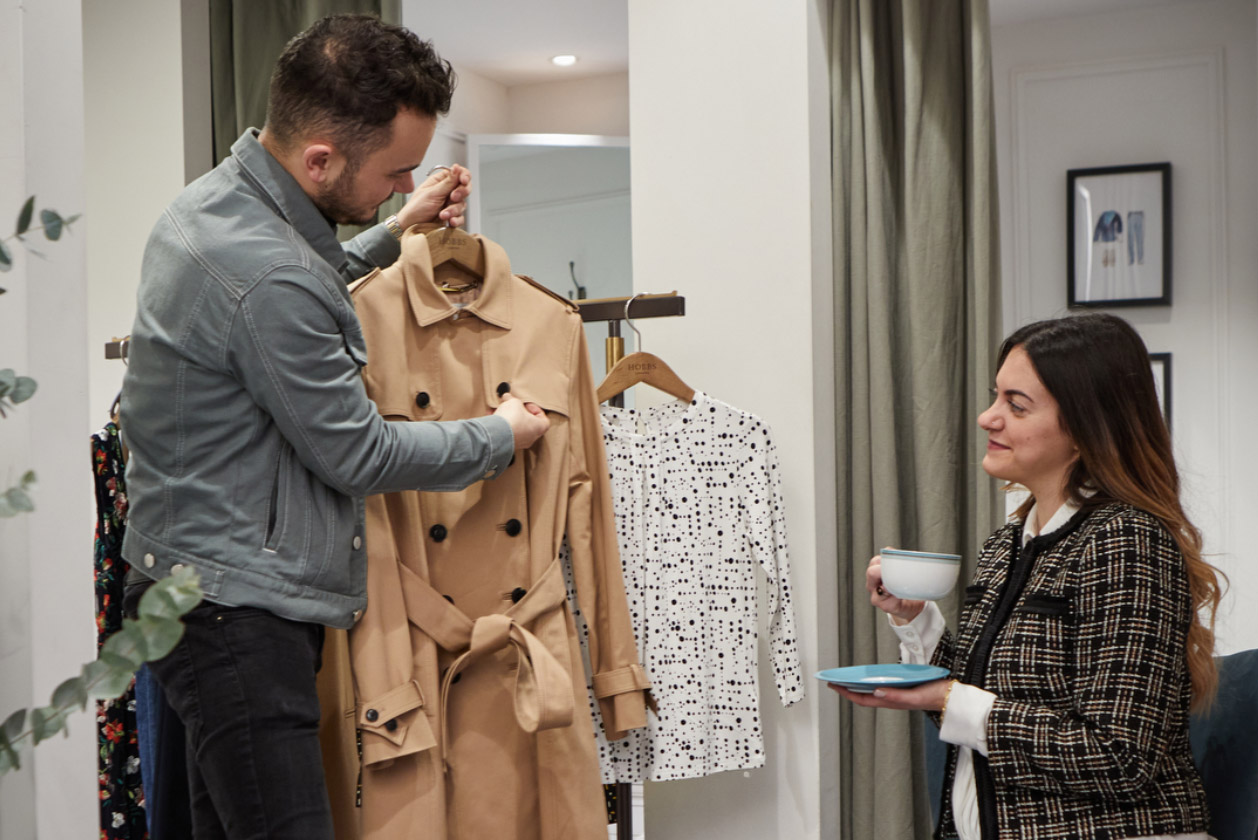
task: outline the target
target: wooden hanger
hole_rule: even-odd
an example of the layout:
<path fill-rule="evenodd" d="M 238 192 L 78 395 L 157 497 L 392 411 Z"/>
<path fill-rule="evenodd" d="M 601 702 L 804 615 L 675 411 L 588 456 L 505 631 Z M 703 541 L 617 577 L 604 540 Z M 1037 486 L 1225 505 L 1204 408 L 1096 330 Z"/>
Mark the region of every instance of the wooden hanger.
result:
<path fill-rule="evenodd" d="M 442 226 L 425 234 L 429 247 L 433 269 L 448 262 L 479 280 L 483 280 L 485 276 L 485 258 L 481 242 L 473 236 L 462 229 Z"/>
<path fill-rule="evenodd" d="M 626 356 L 613 366 L 597 389 L 597 398 L 600 404 L 638 384 L 647 384 L 676 398 L 688 402 L 693 401 L 695 392 L 660 357 L 639 350 Z M 625 320 L 637 336 L 638 348 L 642 346 L 641 335 L 629 317 L 629 310 L 635 296 L 625 303 Z"/>

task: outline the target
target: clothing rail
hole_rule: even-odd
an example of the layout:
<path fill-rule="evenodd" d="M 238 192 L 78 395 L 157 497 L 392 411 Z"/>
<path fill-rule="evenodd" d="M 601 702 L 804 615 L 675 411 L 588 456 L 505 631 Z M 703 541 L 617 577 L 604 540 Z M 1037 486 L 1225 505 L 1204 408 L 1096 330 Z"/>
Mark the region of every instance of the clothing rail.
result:
<path fill-rule="evenodd" d="M 628 297 L 576 300 L 583 322 L 608 322 L 609 333 L 606 342 L 606 368 L 609 372 L 624 355 L 624 340 L 621 334 L 621 322 L 628 315 L 631 319 L 680 316 L 685 315 L 685 298 L 674 292 L 640 295 Z M 633 840 L 632 798 L 632 785 L 625 783 L 616 783 L 616 808 L 617 840 Z M 624 394 L 618 394 L 608 401 L 613 407 L 624 407 Z"/>

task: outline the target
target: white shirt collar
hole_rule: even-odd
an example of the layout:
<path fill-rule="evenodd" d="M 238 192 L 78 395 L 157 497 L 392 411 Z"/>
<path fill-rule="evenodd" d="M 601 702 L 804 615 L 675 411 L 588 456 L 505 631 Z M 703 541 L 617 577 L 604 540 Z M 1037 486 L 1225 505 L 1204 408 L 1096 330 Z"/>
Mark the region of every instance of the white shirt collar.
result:
<path fill-rule="evenodd" d="M 1068 499 L 1057 510 L 1039 533 L 1035 531 L 1034 524 L 1037 520 L 1038 501 L 1035 503 L 1027 515 L 1022 532 L 1022 546 L 1026 546 L 1030 541 L 1041 533 L 1046 534 L 1052 533 L 1065 525 L 1081 508 Z"/>

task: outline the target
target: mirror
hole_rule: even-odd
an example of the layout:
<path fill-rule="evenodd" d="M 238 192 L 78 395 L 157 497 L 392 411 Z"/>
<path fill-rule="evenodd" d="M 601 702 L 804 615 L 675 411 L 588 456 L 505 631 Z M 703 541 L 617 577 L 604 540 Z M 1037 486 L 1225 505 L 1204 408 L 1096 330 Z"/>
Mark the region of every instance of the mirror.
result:
<path fill-rule="evenodd" d="M 476 187 L 469 205 L 468 228 L 504 246 L 515 273 L 527 275 L 557 294 L 568 299 L 619 297 L 632 295 L 629 138 L 570 134 L 468 135 L 467 159 Z M 605 374 L 604 340 L 608 334 L 606 323 L 591 323 L 586 328 L 595 383 Z"/>

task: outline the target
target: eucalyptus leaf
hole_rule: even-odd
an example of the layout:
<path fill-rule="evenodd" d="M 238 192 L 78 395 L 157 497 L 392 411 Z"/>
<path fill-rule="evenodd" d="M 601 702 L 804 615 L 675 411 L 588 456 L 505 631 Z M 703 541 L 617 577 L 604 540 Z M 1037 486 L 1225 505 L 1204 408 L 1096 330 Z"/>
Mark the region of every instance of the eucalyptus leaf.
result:
<path fill-rule="evenodd" d="M 20 769 L 20 760 L 17 752 L 3 735 L 0 735 L 0 776 L 11 770 Z"/>
<path fill-rule="evenodd" d="M 10 270 L 13 264 L 11 254 L 3 241 L 0 241 L 0 272 L 6 272 Z"/>
<path fill-rule="evenodd" d="M 33 216 L 35 200 L 35 196 L 31 195 L 24 204 L 19 214 L 16 229 L 16 235 L 20 237 L 23 234 L 29 229 Z"/>
<path fill-rule="evenodd" d="M 67 228 L 74 222 L 81 218 L 83 214 L 74 214 L 62 220 Z"/>
<path fill-rule="evenodd" d="M 102 648 L 99 658 L 107 662 L 114 668 L 128 669 L 134 672 L 144 661 L 140 652 L 144 644 L 143 636 L 134 627 L 134 622 L 124 620 L 123 629 L 116 632 L 107 639 Z"/>
<path fill-rule="evenodd" d="M 199 586 L 199 579 L 194 570 L 185 567 L 151 586 L 142 596 L 139 606 L 139 615 L 143 618 L 156 618 L 161 619 L 180 618 L 202 601 L 202 593 Z"/>
<path fill-rule="evenodd" d="M 3 395 L 16 386 L 17 380 L 17 375 L 15 370 L 11 369 L 0 369 L 0 395 Z"/>
<path fill-rule="evenodd" d="M 28 470 L 21 478 L 20 486 L 24 489 L 29 489 L 29 487 L 36 483 L 36 475 L 34 471 Z"/>
<path fill-rule="evenodd" d="M 8 717 L 4 722 L 3 727 L 0 727 L 0 731 L 10 742 L 15 741 L 22 732 L 25 724 L 27 712 L 25 709 L 19 709 Z"/>
<path fill-rule="evenodd" d="M 103 667 L 98 667 L 87 687 L 88 694 L 92 699 L 103 700 L 114 700 L 130 687 L 134 675 L 135 667 L 124 658 L 102 652 L 99 661 Z"/>
<path fill-rule="evenodd" d="M 184 633 L 184 624 L 176 618 L 166 619 L 150 618 L 141 620 L 140 625 L 143 629 L 146 642 L 145 661 L 153 661 L 165 657 L 176 645 Z"/>
<path fill-rule="evenodd" d="M 72 677 L 62 682 L 54 691 L 51 698 L 52 705 L 63 708 L 77 707 L 81 709 L 85 708 L 88 698 L 86 687 L 80 677 Z"/>
<path fill-rule="evenodd" d="M 34 379 L 26 376 L 18 376 L 11 392 L 7 397 L 14 403 L 20 403 L 29 399 L 35 392 L 37 388 L 37 384 Z"/>
<path fill-rule="evenodd" d="M 65 723 L 65 716 L 63 712 L 52 707 L 41 707 L 33 710 L 30 716 L 31 720 L 32 740 L 34 744 L 38 744 L 63 730 Z"/>
<path fill-rule="evenodd" d="M 55 210 L 45 209 L 40 211 L 40 217 L 44 227 L 44 232 L 47 239 L 54 241 L 60 239 L 63 229 L 64 221 Z"/>
<path fill-rule="evenodd" d="M 4 500 L 10 509 L 16 512 L 30 512 L 35 510 L 33 502 L 25 490 L 20 487 L 13 487 L 6 491 L 4 495 Z"/>

